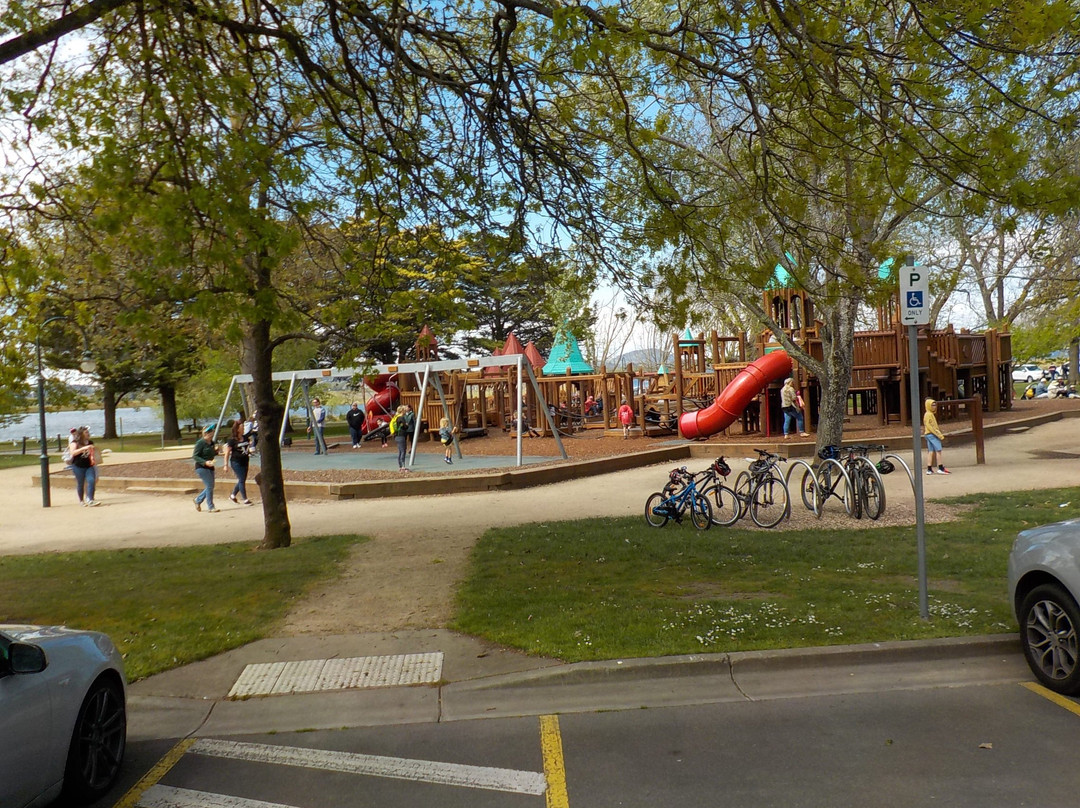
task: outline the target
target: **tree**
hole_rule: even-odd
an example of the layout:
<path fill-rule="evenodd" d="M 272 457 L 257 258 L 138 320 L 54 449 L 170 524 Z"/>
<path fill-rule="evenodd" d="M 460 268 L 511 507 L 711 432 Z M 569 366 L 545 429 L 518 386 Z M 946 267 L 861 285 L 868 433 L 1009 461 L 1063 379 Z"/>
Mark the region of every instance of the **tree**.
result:
<path fill-rule="evenodd" d="M 816 303 L 826 355 L 818 361 L 782 335 L 785 347 L 823 379 L 823 441 L 838 440 L 850 367 L 851 335 L 861 307 L 888 293 L 876 276 L 882 261 L 901 252 L 905 226 L 917 221 L 947 190 L 1065 211 L 1080 197 L 1069 165 L 1060 158 L 1076 108 L 1076 51 L 1069 9 L 1057 3 L 972 0 L 956 8 L 888 0 L 785 6 L 764 1 L 730 5 L 627 3 L 613 9 L 534 2 L 444 5 L 436 13 L 406 5 L 370 6 L 327 0 L 284 6 L 263 0 L 254 8 L 201 0 L 183 4 L 90 0 L 68 12 L 16 5 L 9 17 L 15 34 L 0 44 L 0 64 L 13 63 L 69 31 L 89 26 L 110 44 L 103 57 L 139 52 L 130 69 L 169 89 L 171 101 L 197 97 L 221 119 L 258 120 L 259 140 L 294 155 L 295 121 L 319 111 L 320 157 L 352 144 L 351 173 L 368 202 L 408 228 L 409 214 L 423 221 L 510 221 L 524 233 L 543 217 L 633 293 L 652 280 L 664 285 L 676 314 L 703 290 L 735 291 L 734 280 L 762 287 L 778 260 Z M 222 245 L 247 232 L 251 266 L 262 303 L 275 295 L 270 269 L 282 260 L 267 188 L 274 160 L 250 141 L 236 167 L 261 171 L 246 193 L 248 227 L 216 227 Z M 6 84 L 9 99 L 30 110 L 43 84 L 41 64 L 29 80 Z M 663 260 L 657 274 L 636 274 L 632 251 Z M 174 144 L 190 156 L 191 129 L 176 125 Z M 774 332 L 768 314 L 747 297 L 740 299 Z M 321 179 L 345 164 L 307 166 Z M 205 188 L 197 176 L 181 174 L 192 188 Z M 251 350 L 272 341 L 268 329 Z"/>
<path fill-rule="evenodd" d="M 785 7 L 764 2 L 722 7 L 699 6 L 676 15 L 669 7 L 650 7 L 634 19 L 622 14 L 599 47 L 586 11 L 579 39 L 620 66 L 613 71 L 564 75 L 567 96 L 576 82 L 589 87 L 592 114 L 578 121 L 609 149 L 607 217 L 621 226 L 621 241 L 638 245 L 638 257 L 652 262 L 628 291 L 662 287 L 672 307 L 667 322 L 682 323 L 701 294 L 731 294 L 823 383 L 818 442 L 839 443 L 852 364 L 853 334 L 863 306 L 882 302 L 894 290 L 878 277 L 881 263 L 902 253 L 907 234 L 946 193 L 1012 200 L 1019 205 L 1062 206 L 1076 200 L 1076 179 L 1057 162 L 1039 160 L 1063 134 L 1053 125 L 1075 106 L 1070 29 L 1063 18 L 1010 17 L 976 3 L 988 19 L 948 12 L 930 15 L 917 3 L 864 2 Z M 815 301 L 824 356 L 816 359 L 794 342 L 744 288 L 764 289 L 779 262 L 791 282 Z M 646 48 L 629 49 L 633 38 L 646 40 Z M 1060 78 L 1065 86 L 1060 96 L 1052 83 Z"/>
<path fill-rule="evenodd" d="M 559 287 L 569 279 L 581 277 L 574 272 L 573 264 L 561 251 L 551 250 L 528 256 L 522 252 L 526 248 L 521 239 L 504 232 L 475 233 L 469 240 L 478 263 L 477 270 L 472 277 L 465 279 L 463 290 L 475 320 L 475 328 L 461 340 L 463 350 L 467 355 L 486 354 L 504 345 L 511 332 L 524 344 L 533 341 L 543 354 L 550 349 L 558 323 L 547 303 L 550 289 Z"/>

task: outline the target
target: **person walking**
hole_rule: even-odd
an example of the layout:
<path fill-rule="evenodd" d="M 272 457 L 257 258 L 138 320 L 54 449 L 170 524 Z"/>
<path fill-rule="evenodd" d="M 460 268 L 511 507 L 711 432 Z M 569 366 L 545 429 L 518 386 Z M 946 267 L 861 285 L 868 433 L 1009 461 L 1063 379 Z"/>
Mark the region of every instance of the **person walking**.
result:
<path fill-rule="evenodd" d="M 453 434 L 449 420 L 444 416 L 440 422 L 439 438 L 444 448 L 444 461 L 448 464 L 452 464 Z"/>
<path fill-rule="evenodd" d="M 624 440 L 629 438 L 631 426 L 633 424 L 634 416 L 633 408 L 628 404 L 627 400 L 623 397 L 621 405 L 617 413 L 618 419 L 623 428 L 623 434 Z"/>
<path fill-rule="evenodd" d="M 313 434 L 315 442 L 315 455 L 319 455 L 328 451 L 326 447 L 324 436 L 324 431 L 326 415 L 326 409 L 323 407 L 319 398 L 313 398 L 309 425 L 307 430 L 309 434 Z"/>
<path fill-rule="evenodd" d="M 70 439 L 68 449 L 71 459 L 71 467 L 76 480 L 76 491 L 80 505 L 92 507 L 99 505 L 95 498 L 95 494 L 97 475 L 95 447 L 89 435 L 89 429 L 86 425 L 75 430 Z"/>
<path fill-rule="evenodd" d="M 924 435 L 930 457 L 926 472 L 927 475 L 937 474 L 947 474 L 951 473 L 943 464 L 942 442 L 945 436 L 941 431 L 936 418 L 937 403 L 934 399 L 927 397 L 924 403 L 925 409 L 923 419 Z"/>
<path fill-rule="evenodd" d="M 389 424 L 389 431 L 397 446 L 399 471 L 409 472 L 406 464 L 408 432 L 406 414 L 406 405 L 401 405 L 397 409 Z"/>
<path fill-rule="evenodd" d="M 232 427 L 230 438 L 226 441 L 224 459 L 225 465 L 231 469 L 237 481 L 228 499 L 235 503 L 241 501 L 246 505 L 253 505 L 252 501 L 248 497 L 246 490 L 246 482 L 249 470 L 250 450 L 250 444 L 244 433 L 245 425 L 243 421 L 235 421 Z"/>
<path fill-rule="evenodd" d="M 214 505 L 213 497 L 215 480 L 215 461 L 217 454 L 217 446 L 213 439 L 214 425 L 208 425 L 202 432 L 201 436 L 194 446 L 192 458 L 195 465 L 195 471 L 205 489 L 194 497 L 194 503 L 197 511 L 201 511 L 203 501 L 207 504 L 209 513 L 215 513 L 219 512 Z"/>
<path fill-rule="evenodd" d="M 804 428 L 803 402 L 800 391 L 794 387 L 794 377 L 788 377 L 783 384 L 781 391 L 781 403 L 784 416 L 783 431 L 785 440 L 797 430 L 800 436 L 809 437 Z"/>
<path fill-rule="evenodd" d="M 363 427 L 366 415 L 363 409 L 358 402 L 354 402 L 351 408 L 346 415 L 346 419 L 349 430 L 353 448 L 362 448 L 363 432 Z"/>

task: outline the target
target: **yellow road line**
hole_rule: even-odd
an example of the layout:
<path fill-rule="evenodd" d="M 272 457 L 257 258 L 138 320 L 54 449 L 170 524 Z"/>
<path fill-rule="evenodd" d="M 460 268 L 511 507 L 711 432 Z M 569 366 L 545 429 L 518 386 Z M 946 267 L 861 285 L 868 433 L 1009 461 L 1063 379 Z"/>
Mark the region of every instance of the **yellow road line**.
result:
<path fill-rule="evenodd" d="M 135 808 L 146 791 L 160 780 L 179 760 L 196 741 L 196 738 L 188 738 L 180 741 L 150 769 L 145 776 L 129 790 L 113 808 Z"/>
<path fill-rule="evenodd" d="M 563 751 L 558 716 L 554 715 L 540 716 L 541 747 L 547 788 L 545 792 L 547 808 L 569 808 Z"/>
<path fill-rule="evenodd" d="M 1080 716 L 1080 704 L 1066 697 L 1056 693 L 1035 682 L 1020 682 L 1022 686 L 1073 713 Z"/>

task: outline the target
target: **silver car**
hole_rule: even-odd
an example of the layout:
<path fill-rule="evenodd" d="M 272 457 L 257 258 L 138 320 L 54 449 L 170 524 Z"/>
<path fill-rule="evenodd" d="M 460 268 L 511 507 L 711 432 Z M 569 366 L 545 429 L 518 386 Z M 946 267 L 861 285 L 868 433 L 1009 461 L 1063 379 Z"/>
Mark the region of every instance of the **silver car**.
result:
<path fill-rule="evenodd" d="M 109 638 L 101 633 L 57 627 L 0 625 L 0 807 L 17 808 L 46 805 L 62 793 L 72 802 L 88 802 L 99 798 L 115 783 L 126 748 L 126 686 L 121 656 Z"/>
<path fill-rule="evenodd" d="M 1013 609 L 1019 623 L 1022 645 L 1028 664 L 1038 680 L 1052 690 L 1069 695 L 1080 693 L 1080 649 L 1077 641 L 1080 622 L 1080 518 L 1025 530 L 1018 534 L 1009 557 L 1008 580 Z"/>

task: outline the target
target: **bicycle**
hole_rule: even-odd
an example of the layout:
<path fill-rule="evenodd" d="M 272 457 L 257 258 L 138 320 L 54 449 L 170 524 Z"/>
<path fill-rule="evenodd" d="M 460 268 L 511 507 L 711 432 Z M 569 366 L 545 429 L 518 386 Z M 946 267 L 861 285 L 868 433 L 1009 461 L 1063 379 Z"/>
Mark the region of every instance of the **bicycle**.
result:
<path fill-rule="evenodd" d="M 725 480 L 731 472 L 731 468 L 721 455 L 705 471 L 698 473 L 701 478 L 702 493 L 709 501 L 712 511 L 712 522 L 717 525 L 730 526 L 739 520 L 744 514 L 743 504 L 732 488 L 725 484 Z"/>
<path fill-rule="evenodd" d="M 742 513 L 749 512 L 753 522 L 763 528 L 771 528 L 790 515 L 790 499 L 788 486 L 778 469 L 778 464 L 787 461 L 785 457 L 758 448 L 759 459 L 751 463 L 747 471 L 740 472 L 736 480 L 734 491 L 742 506 Z"/>
<path fill-rule="evenodd" d="M 884 452 L 886 447 L 882 445 L 871 446 L 855 445 L 846 447 L 831 445 L 822 448 L 819 452 L 822 462 L 815 470 L 814 477 L 804 473 L 801 486 L 802 499 L 806 506 L 812 510 L 816 504 L 819 515 L 828 499 L 833 496 L 842 501 L 848 514 L 858 519 L 864 515 L 873 520 L 878 519 L 885 509 L 885 491 L 880 471 L 867 456 L 870 451 Z M 841 480 L 845 483 L 841 494 L 840 488 Z"/>
<path fill-rule="evenodd" d="M 859 519 L 864 514 L 871 520 L 877 520 L 885 510 L 886 498 L 882 476 L 877 467 L 867 456 L 870 451 L 884 452 L 886 447 L 882 445 L 857 445 L 848 447 L 848 455 L 845 467 L 856 495 L 853 500 L 854 516 Z"/>
<path fill-rule="evenodd" d="M 800 482 L 801 497 L 804 505 L 820 517 L 828 500 L 834 497 L 842 502 L 848 515 L 852 515 L 853 511 L 852 498 L 854 490 L 844 465 L 838 461 L 842 446 L 828 445 L 819 450 L 818 455 L 822 462 L 805 473 Z"/>
<path fill-rule="evenodd" d="M 680 489 L 669 494 L 656 492 L 648 496 L 645 507 L 645 517 L 647 524 L 653 527 L 663 527 L 671 518 L 681 524 L 683 514 L 689 509 L 691 521 L 696 529 L 705 530 L 712 526 L 712 510 L 709 502 L 697 487 L 694 473 L 688 472 L 684 467 L 674 471 L 669 475 L 670 481 L 667 487 L 678 482 L 684 483 Z"/>

